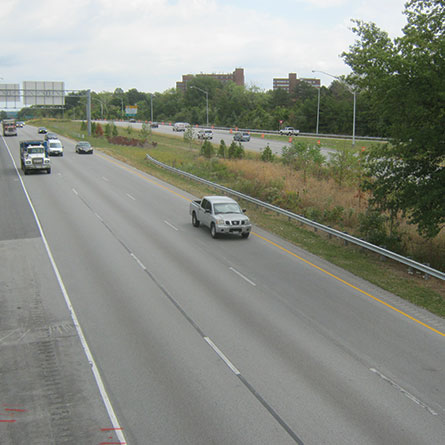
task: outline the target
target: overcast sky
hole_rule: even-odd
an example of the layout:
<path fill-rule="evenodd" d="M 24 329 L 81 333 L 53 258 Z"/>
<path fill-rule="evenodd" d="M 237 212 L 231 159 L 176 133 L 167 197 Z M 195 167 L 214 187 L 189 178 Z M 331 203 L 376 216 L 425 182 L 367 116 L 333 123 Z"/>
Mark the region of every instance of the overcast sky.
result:
<path fill-rule="evenodd" d="M 273 77 L 287 77 L 290 72 L 296 72 L 298 77 L 319 77 L 326 86 L 333 80 L 324 74 L 313 74 L 311 70 L 320 70 L 336 75 L 346 74 L 350 71 L 339 56 L 354 42 L 350 19 L 354 18 L 374 22 L 393 37 L 400 35 L 406 19 L 403 13 L 405 0 L 127 0 L 1 0 L 0 17 L 0 83 L 21 83 L 25 81 L 64 81 L 66 90 L 89 89 L 97 92 L 136 88 L 144 92 L 161 92 L 174 87 L 183 74 L 216 73 L 232 73 L 236 67 L 244 68 L 246 85 L 254 85 L 264 90 L 271 89 Z"/>

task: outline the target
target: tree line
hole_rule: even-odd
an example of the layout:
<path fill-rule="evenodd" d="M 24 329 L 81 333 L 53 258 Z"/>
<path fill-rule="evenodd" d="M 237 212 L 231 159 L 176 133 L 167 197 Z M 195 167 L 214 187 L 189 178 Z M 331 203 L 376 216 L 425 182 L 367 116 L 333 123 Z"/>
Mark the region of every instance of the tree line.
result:
<path fill-rule="evenodd" d="M 184 121 L 193 124 L 205 125 L 207 118 L 206 95 L 197 89 L 208 91 L 208 104 L 209 124 L 221 127 L 234 127 L 250 129 L 277 130 L 284 126 L 292 126 L 303 132 L 316 133 L 318 101 L 318 89 L 301 81 L 292 92 L 283 89 L 263 91 L 254 86 L 247 87 L 239 86 L 231 82 L 225 83 L 209 77 L 197 75 L 187 84 L 196 88 L 188 88 L 184 91 L 172 88 L 164 92 L 148 93 L 139 91 L 134 88 L 124 92 L 121 88 L 116 88 L 114 92 L 91 92 L 92 118 L 111 120 L 128 119 L 124 112 L 127 105 L 137 106 L 138 111 L 135 118 L 142 121 L 164 121 L 169 122 Z M 353 96 L 348 85 L 342 81 L 335 80 L 329 87 L 320 87 L 319 134 L 352 134 L 353 112 Z M 64 110 L 51 110 L 40 107 L 26 108 L 20 111 L 19 118 L 34 117 L 62 117 L 72 119 L 86 119 L 86 91 L 66 95 Z M 364 92 L 358 92 L 356 111 L 356 135 L 387 137 L 388 129 L 372 111 L 368 95 Z"/>

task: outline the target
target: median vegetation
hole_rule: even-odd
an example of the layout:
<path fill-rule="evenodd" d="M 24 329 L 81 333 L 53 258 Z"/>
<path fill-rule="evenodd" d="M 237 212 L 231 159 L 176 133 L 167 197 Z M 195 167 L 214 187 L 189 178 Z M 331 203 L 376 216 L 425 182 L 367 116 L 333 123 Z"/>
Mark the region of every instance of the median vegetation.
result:
<path fill-rule="evenodd" d="M 131 137 L 140 141 L 139 146 L 118 145 L 98 133 L 89 139 L 95 147 L 121 160 L 190 192 L 197 196 L 215 191 L 155 166 L 146 160 L 146 153 L 164 163 L 228 187 L 346 232 L 431 265 L 439 269 L 444 267 L 445 237 L 443 231 L 433 239 L 425 240 L 416 231 L 414 226 L 408 224 L 399 215 L 396 222 L 390 215 L 377 212 L 369 206 L 369 192 L 363 192 L 360 187 L 362 171 L 361 160 L 364 155 L 362 149 L 354 150 L 350 147 L 345 147 L 334 155 L 329 162 L 322 157 L 319 149 L 299 138 L 295 144 L 283 151 L 281 156 L 275 156 L 267 149 L 267 139 L 262 153 L 253 153 L 236 144 L 231 148 L 223 143 L 219 144 L 155 132 L 131 130 L 130 135 L 127 128 L 115 127 L 119 137 Z M 416 274 L 410 275 L 406 267 L 381 258 L 369 252 L 363 252 L 353 246 L 345 246 L 342 241 L 331 239 L 319 232 L 315 232 L 290 221 L 284 217 L 246 203 L 249 214 L 254 223 L 333 263 L 441 316 L 445 316 L 445 293 L 442 281 Z M 34 125 L 44 125 L 56 132 L 78 139 L 85 135 L 79 123 L 56 121 L 39 121 Z"/>

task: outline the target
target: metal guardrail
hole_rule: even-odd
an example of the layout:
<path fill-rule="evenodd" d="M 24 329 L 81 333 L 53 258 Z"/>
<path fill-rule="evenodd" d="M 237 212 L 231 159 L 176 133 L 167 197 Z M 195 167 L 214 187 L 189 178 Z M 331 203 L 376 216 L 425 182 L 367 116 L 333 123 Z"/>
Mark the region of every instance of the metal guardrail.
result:
<path fill-rule="evenodd" d="M 221 127 L 214 126 L 210 127 L 214 130 L 233 131 L 243 131 L 256 134 L 266 134 L 279 136 L 280 134 L 278 130 L 255 129 L 232 127 Z M 298 138 L 298 136 L 302 136 L 318 138 L 347 139 L 353 139 L 353 135 L 347 135 L 312 133 L 308 133 L 299 132 L 299 134 L 292 137 Z M 365 136 L 359 136 L 355 136 L 356 141 L 360 140 L 363 141 L 367 140 L 372 141 L 386 142 L 389 140 L 383 137 Z M 192 125 L 192 128 L 209 128 L 209 126 L 203 125 Z"/>
<path fill-rule="evenodd" d="M 178 174 L 201 183 L 220 190 L 254 204 L 286 216 L 292 219 L 328 234 L 336 237 L 365 249 L 369 250 L 403 264 L 415 270 L 421 271 L 427 276 L 431 276 L 445 281 L 445 273 L 432 268 L 424 264 L 415 261 L 388 250 L 365 241 L 316 222 L 273 205 L 262 201 L 226 187 L 212 182 L 170 166 L 166 165 L 146 154 L 146 159 L 155 164 L 161 167 Z"/>

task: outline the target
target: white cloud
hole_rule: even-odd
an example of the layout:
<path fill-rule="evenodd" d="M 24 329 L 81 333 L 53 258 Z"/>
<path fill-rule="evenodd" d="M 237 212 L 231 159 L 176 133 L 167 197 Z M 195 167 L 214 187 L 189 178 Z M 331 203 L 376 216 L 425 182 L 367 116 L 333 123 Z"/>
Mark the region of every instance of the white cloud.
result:
<path fill-rule="evenodd" d="M 272 88 L 272 77 L 286 77 L 290 71 L 302 77 L 312 76 L 311 69 L 317 69 L 338 75 L 349 71 L 339 56 L 355 40 L 350 28 L 350 18 L 360 18 L 366 21 L 374 21 L 383 29 L 395 34 L 403 25 L 403 0 L 376 0 L 372 3 L 362 0 L 283 0 L 287 9 L 283 11 L 278 4 L 270 2 L 236 2 L 220 0 L 52 0 L 6 0 L 0 14 L 3 53 L 0 59 L 0 76 L 10 83 L 26 80 L 63 80 L 69 89 L 92 89 L 96 91 L 136 88 L 142 91 L 163 91 L 174 86 L 183 74 L 194 73 L 232 72 L 236 67 L 244 67 L 246 82 L 267 89 Z"/>

